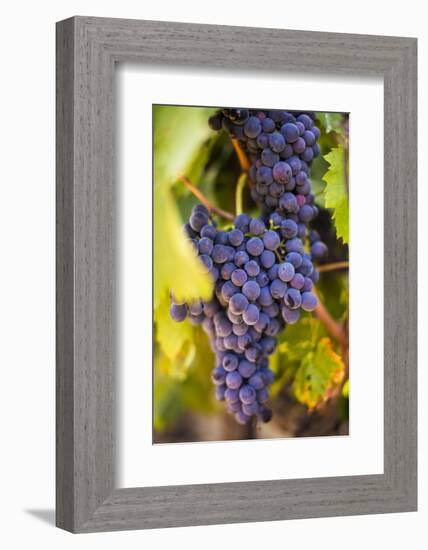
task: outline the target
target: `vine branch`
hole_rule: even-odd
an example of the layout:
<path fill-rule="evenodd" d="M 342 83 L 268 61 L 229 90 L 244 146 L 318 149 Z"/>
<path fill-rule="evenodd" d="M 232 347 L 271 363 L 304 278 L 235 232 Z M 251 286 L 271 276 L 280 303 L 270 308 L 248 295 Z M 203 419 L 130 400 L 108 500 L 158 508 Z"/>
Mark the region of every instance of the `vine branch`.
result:
<path fill-rule="evenodd" d="M 204 204 L 209 211 L 225 219 L 232 221 L 234 220 L 234 215 L 227 211 L 217 207 L 207 199 L 199 189 L 193 185 L 187 177 L 183 175 L 179 175 L 178 178 L 189 190 L 193 194 L 199 199 L 202 204 Z"/>
<path fill-rule="evenodd" d="M 342 346 L 347 348 L 348 344 L 348 338 L 341 324 L 335 321 L 325 306 L 320 300 L 314 289 L 313 292 L 317 295 L 318 302 L 315 311 L 318 318 L 325 326 L 329 332 L 340 344 Z"/>
<path fill-rule="evenodd" d="M 340 262 L 335 262 L 321 265 L 316 268 L 319 273 L 326 272 L 343 269 L 349 268 L 349 262 L 347 261 L 338 261 Z"/>

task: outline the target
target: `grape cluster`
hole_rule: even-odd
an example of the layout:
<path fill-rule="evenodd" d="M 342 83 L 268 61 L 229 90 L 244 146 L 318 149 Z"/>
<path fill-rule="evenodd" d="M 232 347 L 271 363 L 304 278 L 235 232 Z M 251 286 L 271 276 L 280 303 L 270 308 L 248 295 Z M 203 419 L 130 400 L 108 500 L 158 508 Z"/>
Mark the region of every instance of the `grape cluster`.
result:
<path fill-rule="evenodd" d="M 244 213 L 237 216 L 229 230 L 219 230 L 204 205 L 199 204 L 195 206 L 184 229 L 202 263 L 214 281 L 214 292 L 211 300 L 185 304 L 172 296 L 171 315 L 174 320 L 183 321 L 187 318 L 194 324 L 200 324 L 208 335 L 216 358 L 212 379 L 216 387 L 216 399 L 226 402 L 228 409 L 239 423 L 245 424 L 255 415 L 264 422 L 270 420 L 272 413 L 267 407 L 268 387 L 275 377 L 269 367 L 268 357 L 275 349 L 277 336 L 287 325 L 298 322 L 302 310 L 313 311 L 318 303 L 312 290 L 319 277 L 311 261 L 326 256 L 327 248 L 310 224 L 318 214 L 311 188 L 309 169 L 312 160 L 320 151 L 317 141 L 321 133 L 314 123 L 314 114 L 282 111 L 259 111 L 242 108 L 221 109 L 208 120 L 214 130 L 226 130 L 232 139 L 239 140 L 252 162 L 249 172 L 252 198 L 261 208 L 261 218 L 252 218 Z"/>
<path fill-rule="evenodd" d="M 313 159 L 320 154 L 320 148 L 317 142 L 321 132 L 314 124 L 314 114 L 274 110 L 267 111 L 242 109 L 224 109 L 219 111 L 209 119 L 210 127 L 218 131 L 222 128 L 227 131 L 231 138 L 239 140 L 249 155 L 251 162 L 249 173 L 252 183 L 252 198 L 261 205 L 264 213 L 276 210 L 281 214 L 290 213 L 289 197 L 292 192 L 298 199 L 300 210 L 298 217 L 301 222 L 306 224 L 317 215 L 317 208 L 314 204 L 314 197 L 311 193 L 311 184 L 309 178 L 309 167 Z"/>
<path fill-rule="evenodd" d="M 243 214 L 236 217 L 233 227 L 227 230 L 219 230 L 209 216 L 207 209 L 198 203 L 194 208 L 185 229 L 199 259 L 213 279 L 215 291 L 210 301 L 198 301 L 188 304 L 179 301 L 172 295 L 171 317 L 176 321 L 184 321 L 187 316 L 192 324 L 200 324 L 208 335 L 216 358 L 216 364 L 212 374 L 217 399 L 226 402 L 228 409 L 239 423 L 246 424 L 254 414 L 262 421 L 269 421 L 272 413 L 265 405 L 268 398 L 268 386 L 273 380 L 273 374 L 268 365 L 268 357 L 276 348 L 276 335 L 287 326 L 298 321 L 301 310 L 312 311 L 317 305 L 315 295 L 311 292 L 317 277 L 309 254 L 305 252 L 302 240 L 297 235 L 297 224 L 293 222 L 276 227 L 270 222 L 268 228 L 263 220 Z"/>

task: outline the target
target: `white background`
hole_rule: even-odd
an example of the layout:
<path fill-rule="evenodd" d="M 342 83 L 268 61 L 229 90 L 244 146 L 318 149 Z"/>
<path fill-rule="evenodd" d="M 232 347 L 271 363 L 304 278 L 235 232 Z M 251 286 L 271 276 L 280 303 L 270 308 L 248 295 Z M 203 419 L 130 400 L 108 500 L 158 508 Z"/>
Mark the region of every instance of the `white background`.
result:
<path fill-rule="evenodd" d="M 336 550 L 383 547 L 393 550 L 421 546 L 426 543 L 428 485 L 426 468 L 420 468 L 420 500 L 418 513 L 251 524 L 73 536 L 53 528 L 51 522 L 54 499 L 54 90 L 54 22 L 74 14 L 154 19 L 346 32 L 418 36 L 420 40 L 419 111 L 420 144 L 419 159 L 421 214 L 426 210 L 427 191 L 424 182 L 427 171 L 428 148 L 425 130 L 428 126 L 427 31 L 423 2 L 413 0 L 403 3 L 386 1 L 322 2 L 308 0 L 302 5 L 273 0 L 257 9 L 245 2 L 158 1 L 151 3 L 84 0 L 25 2 L 16 1 L 3 5 L 0 38 L 2 43 L 1 122 L 1 172 L 0 231 L 2 262 L 0 290 L 1 328 L 0 364 L 3 373 L 0 406 L 1 430 L 1 521 L 0 542 L 4 548 L 34 547 L 43 549 L 156 548 L 219 549 L 238 545 L 247 549 L 280 546 Z M 428 462 L 426 421 L 428 416 L 426 368 L 421 368 L 419 382 L 420 465 Z M 428 226 L 425 214 L 420 223 L 421 281 L 426 281 L 428 273 L 425 243 Z M 428 364 L 428 356 L 423 336 L 428 330 L 426 309 L 421 306 L 421 366 Z M 426 304 L 427 286 L 420 284 L 420 303 Z"/>
<path fill-rule="evenodd" d="M 120 313 L 118 322 L 119 344 L 118 366 L 120 392 L 118 398 L 119 422 L 119 465 L 116 485 L 126 487 L 243 481 L 383 473 L 383 136 L 383 84 L 380 78 L 342 77 L 328 75 L 318 78 L 302 75 L 265 75 L 261 80 L 247 74 L 198 73 L 193 70 L 171 70 L 124 65 L 117 72 L 118 107 L 117 111 L 119 213 L 119 296 Z M 205 442 L 188 444 L 152 445 L 152 349 L 151 312 L 146 305 L 151 303 L 152 287 L 151 283 L 152 265 L 146 259 L 151 257 L 152 103 L 212 105 L 214 89 L 216 104 L 273 107 L 350 112 L 350 203 L 351 209 L 350 246 L 350 363 L 351 367 L 350 436 L 276 439 L 269 441 L 226 441 L 214 444 Z M 367 282 L 367 265 L 370 265 L 371 294 L 370 315 L 367 315 L 367 303 L 359 298 Z M 368 203 L 366 187 L 359 183 L 366 180 L 366 173 L 370 174 L 372 189 Z M 371 129 L 371 155 L 367 155 L 367 119 Z M 371 220 L 370 248 L 364 228 L 367 219 Z M 227 469 L 214 466 L 228 463 Z M 171 468 L 171 464 L 180 464 L 180 468 Z"/>

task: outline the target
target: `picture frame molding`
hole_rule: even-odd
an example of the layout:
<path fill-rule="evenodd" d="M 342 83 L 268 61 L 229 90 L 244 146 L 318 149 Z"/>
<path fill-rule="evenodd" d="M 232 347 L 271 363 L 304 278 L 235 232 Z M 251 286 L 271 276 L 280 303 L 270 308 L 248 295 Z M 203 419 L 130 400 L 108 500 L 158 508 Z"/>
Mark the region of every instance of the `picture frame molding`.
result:
<path fill-rule="evenodd" d="M 57 234 L 56 255 L 56 526 L 75 533 L 365 514 L 413 511 L 417 510 L 417 72 L 417 40 L 410 38 L 85 17 L 74 17 L 57 23 L 56 46 L 56 189 Z M 126 63 L 253 72 L 260 79 L 266 72 L 333 73 L 345 75 L 378 75 L 384 79 L 384 271 L 384 474 L 155 487 L 115 488 L 116 446 L 115 393 L 116 247 L 114 93 L 115 64 Z M 367 297 L 369 314 L 369 287 L 360 291 Z"/>

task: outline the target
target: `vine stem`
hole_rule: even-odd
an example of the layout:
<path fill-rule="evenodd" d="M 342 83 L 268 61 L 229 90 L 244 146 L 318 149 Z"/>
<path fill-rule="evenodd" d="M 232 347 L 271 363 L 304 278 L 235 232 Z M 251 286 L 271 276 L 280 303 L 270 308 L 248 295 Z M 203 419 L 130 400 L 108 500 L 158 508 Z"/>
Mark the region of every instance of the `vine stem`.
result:
<path fill-rule="evenodd" d="M 315 312 L 318 318 L 325 326 L 331 335 L 339 342 L 342 347 L 347 348 L 348 344 L 348 339 L 346 334 L 341 325 L 336 321 L 333 318 L 325 306 L 320 300 L 317 294 L 313 288 L 313 292 L 316 294 L 318 302 L 316 307 Z"/>
<path fill-rule="evenodd" d="M 242 214 L 243 212 L 243 190 L 245 186 L 247 179 L 247 175 L 244 171 L 240 176 L 237 183 L 236 187 L 235 196 L 235 203 L 236 215 Z"/>
<path fill-rule="evenodd" d="M 199 199 L 202 204 L 204 204 L 209 211 L 225 219 L 232 221 L 234 220 L 234 215 L 227 211 L 217 207 L 208 200 L 198 188 L 193 185 L 187 177 L 183 175 L 179 175 L 178 178 L 189 190 L 193 194 Z"/>
<path fill-rule="evenodd" d="M 347 261 L 342 261 L 338 262 L 335 262 L 318 266 L 316 268 L 319 273 L 326 272 L 343 269 L 349 268 L 349 262 Z"/>
<path fill-rule="evenodd" d="M 237 139 L 232 139 L 231 141 L 234 149 L 237 155 L 240 165 L 242 171 L 247 173 L 250 167 L 250 163 L 248 158 Z"/>

